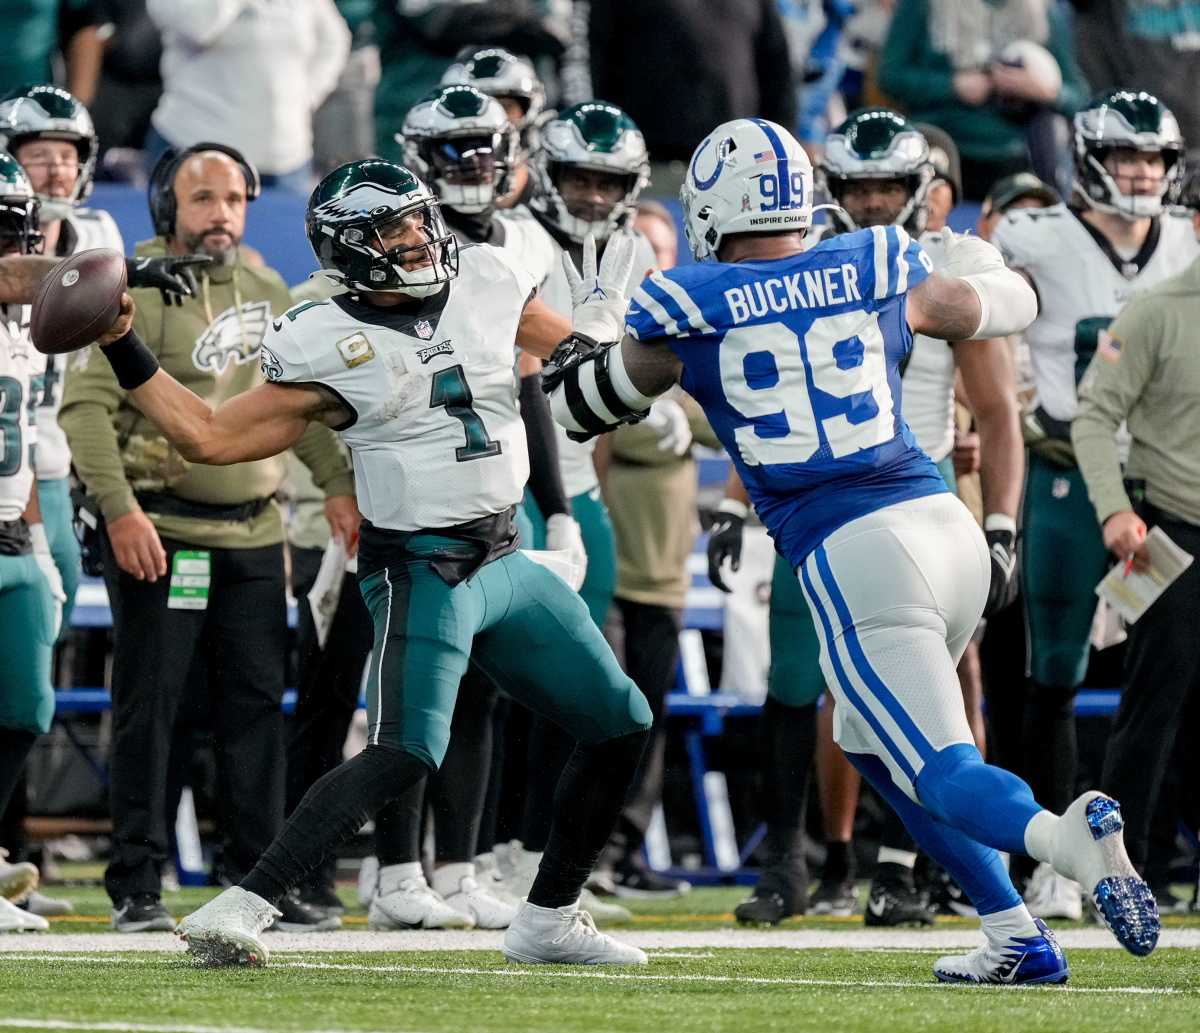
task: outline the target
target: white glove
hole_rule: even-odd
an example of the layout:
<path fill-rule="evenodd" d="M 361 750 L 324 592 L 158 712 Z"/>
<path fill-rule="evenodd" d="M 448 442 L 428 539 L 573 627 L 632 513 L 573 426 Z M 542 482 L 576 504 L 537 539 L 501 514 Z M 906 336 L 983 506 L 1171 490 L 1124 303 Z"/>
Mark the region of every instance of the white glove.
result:
<path fill-rule="evenodd" d="M 33 551 L 33 558 L 46 580 L 53 599 L 55 608 L 54 629 L 54 638 L 57 638 L 61 625 L 63 604 L 67 600 L 61 575 L 50 552 L 48 540 L 42 522 L 29 525 Z"/>
<path fill-rule="evenodd" d="M 546 521 L 546 550 L 551 551 L 563 551 L 567 553 L 573 569 L 573 578 L 566 579 L 574 591 L 578 591 L 586 577 L 587 557 L 579 526 L 575 519 L 566 513 L 552 514 Z"/>
<path fill-rule="evenodd" d="M 625 293 L 635 260 L 636 239 L 631 232 L 618 231 L 609 238 L 597 271 L 596 241 L 590 233 L 583 242 L 582 274 L 576 270 L 570 254 L 564 251 L 562 255 L 563 269 L 571 291 L 572 303 L 572 333 L 586 337 L 595 344 L 620 340 L 623 335 L 628 299 Z"/>
<path fill-rule="evenodd" d="M 941 267 L 937 271 L 946 276 L 953 277 L 961 277 L 1005 268 L 1004 260 L 999 250 L 989 242 L 968 233 L 958 233 L 945 229 L 942 236 L 945 259 Z"/>
<path fill-rule="evenodd" d="M 662 451 L 669 451 L 678 456 L 684 455 L 692 443 L 693 437 L 687 414 L 679 403 L 669 398 L 659 398 L 650 407 L 649 414 L 644 421 L 645 426 L 653 430 L 658 437 L 657 448 Z"/>

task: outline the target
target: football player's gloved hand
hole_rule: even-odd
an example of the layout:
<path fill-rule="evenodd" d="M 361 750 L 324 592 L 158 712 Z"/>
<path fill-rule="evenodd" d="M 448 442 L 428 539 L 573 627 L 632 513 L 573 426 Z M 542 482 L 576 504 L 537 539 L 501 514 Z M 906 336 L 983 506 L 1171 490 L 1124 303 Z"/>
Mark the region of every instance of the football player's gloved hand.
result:
<path fill-rule="evenodd" d="M 658 437 L 657 447 L 661 451 L 669 451 L 678 456 L 685 455 L 692 442 L 693 436 L 686 412 L 678 402 L 669 398 L 659 398 L 651 405 L 649 413 L 644 422 L 646 426 L 654 431 Z"/>
<path fill-rule="evenodd" d="M 1019 584 L 1017 575 L 1016 528 L 1014 519 L 1003 514 L 989 514 L 985 520 L 985 534 L 989 551 L 991 567 L 991 579 L 983 616 L 988 618 L 1011 604 L 1016 597 Z"/>
<path fill-rule="evenodd" d="M 569 254 L 564 252 L 562 256 L 563 267 L 572 295 L 572 335 L 581 336 L 594 343 L 620 340 L 623 334 L 628 299 L 625 293 L 635 260 L 636 237 L 628 231 L 617 231 L 609 237 L 597 268 L 596 240 L 590 233 L 583 242 L 582 271 L 577 270 Z"/>
<path fill-rule="evenodd" d="M 200 291 L 196 271 L 212 262 L 211 256 L 203 255 L 184 255 L 157 257 L 136 257 L 126 260 L 128 288 L 154 288 L 159 289 L 166 305 L 182 305 L 183 297 L 195 296 Z"/>
<path fill-rule="evenodd" d="M 573 590 L 578 591 L 585 579 L 587 567 L 587 557 L 578 523 L 571 515 L 560 513 L 547 517 L 545 543 L 548 551 L 566 551 L 570 560 L 574 576 L 569 582 Z"/>
<path fill-rule="evenodd" d="M 30 537 L 32 541 L 33 557 L 37 566 L 47 581 L 55 606 L 54 635 L 56 639 L 61 626 L 62 610 L 66 596 L 61 574 L 51 554 L 44 524 L 40 523 L 29 524 Z"/>
<path fill-rule="evenodd" d="M 572 334 L 559 343 L 543 366 L 541 383 L 543 392 L 549 395 L 561 384 L 566 372 L 598 348 L 596 341 Z"/>
<path fill-rule="evenodd" d="M 748 507 L 738 500 L 726 498 L 719 505 L 716 517 L 711 527 L 707 547 L 708 574 L 713 585 L 723 592 L 731 591 L 722 578 L 721 568 L 728 558 L 733 573 L 740 569 L 745 519 L 748 514 Z"/>

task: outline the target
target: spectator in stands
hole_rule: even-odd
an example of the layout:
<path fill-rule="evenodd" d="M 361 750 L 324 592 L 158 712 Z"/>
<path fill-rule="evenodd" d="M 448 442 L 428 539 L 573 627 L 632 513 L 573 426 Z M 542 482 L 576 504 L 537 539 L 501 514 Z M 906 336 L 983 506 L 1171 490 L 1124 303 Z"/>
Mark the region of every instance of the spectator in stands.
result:
<path fill-rule="evenodd" d="M 403 161 L 402 149 L 393 137 L 408 111 L 430 90 L 438 85 L 448 64 L 463 47 L 490 44 L 532 58 L 561 56 L 567 42 L 567 27 L 544 10 L 547 5 L 533 0 L 397 0 L 393 3 L 378 5 L 376 16 L 377 35 L 382 61 L 382 75 L 376 95 L 377 153 L 392 160 Z"/>
<path fill-rule="evenodd" d="M 348 58 L 335 87 L 314 114 L 313 124 L 315 172 L 322 177 L 341 164 L 374 154 L 375 144 L 374 106 L 376 90 L 380 80 L 380 52 L 375 43 L 374 0 L 336 0 L 337 6 L 351 31 L 351 47 Z"/>
<path fill-rule="evenodd" d="M 263 186 L 285 188 L 307 195 L 313 184 L 312 114 L 334 88 L 349 53 L 350 32 L 332 0 L 218 0 L 204 5 L 190 0 L 147 0 L 147 10 L 163 36 L 163 94 L 152 116 L 146 147 L 149 166 L 169 147 L 187 147 L 202 141 L 221 140 L 239 149 L 260 170 Z"/>
<path fill-rule="evenodd" d="M 102 30 L 104 19 L 100 3 L 95 0 L 26 0 L 22 3 L 4 5 L 4 46 L 0 50 L 0 96 L 24 84 L 53 81 L 54 77 L 54 59 L 60 52 L 65 65 L 66 88 L 85 105 L 91 103 L 95 94 L 103 51 Z"/>
<path fill-rule="evenodd" d="M 125 168 L 105 171 L 101 161 L 101 178 L 123 178 L 126 172 L 141 173 L 141 165 L 136 159 L 150 128 L 150 118 L 162 94 L 162 81 L 159 70 L 162 53 L 161 34 L 146 10 L 146 0 L 105 0 L 110 22 L 95 103 L 91 107 L 103 153 L 118 147 L 127 159 Z"/>
<path fill-rule="evenodd" d="M 713 126 L 735 117 L 760 116 L 790 127 L 796 125 L 797 107 L 787 43 L 776 0 L 711 0 L 702 4 L 689 0 L 643 0 L 637 3 L 593 3 L 590 10 L 589 35 L 595 94 L 621 106 L 641 128 L 655 162 L 652 179 L 659 194 L 673 194 L 683 179 L 684 163 Z"/>
<path fill-rule="evenodd" d="M 1200 322 L 1200 257 L 1181 273 L 1133 299 L 1120 313 L 1101 342 L 1080 387 L 1079 409 L 1071 430 L 1075 454 L 1103 532 L 1104 544 L 1127 569 L 1144 570 L 1149 564 L 1147 529 L 1159 530 L 1193 557 L 1200 554 L 1200 363 L 1195 331 Z M 1193 563 L 1129 629 L 1123 688 L 1100 785 L 1120 798 L 1126 825 L 1126 843 L 1133 863 L 1144 869 L 1163 910 L 1182 908 L 1169 889 L 1169 857 L 1148 858 L 1149 827 L 1176 737 L 1195 732 L 1196 705 L 1200 700 L 1200 652 L 1196 645 L 1196 617 L 1200 610 L 1200 563 Z M 1184 198 L 1200 236 L 1200 174 L 1193 174 Z M 1127 425 L 1132 440 L 1122 472 L 1123 429 Z"/>
<path fill-rule="evenodd" d="M 965 197 L 978 201 L 997 177 L 1034 166 L 1047 180 L 1055 178 L 1058 160 L 1054 142 L 1046 143 L 1047 134 L 1054 136 L 1054 122 L 1042 113 L 1071 116 L 1087 99 L 1088 87 L 1075 61 L 1069 27 L 1062 12 L 1049 0 L 901 0 L 886 39 L 879 70 L 879 86 L 918 119 L 941 127 L 954 138 L 962 155 Z"/>
<path fill-rule="evenodd" d="M 225 467 L 186 464 L 126 397 L 107 364 L 94 351 L 69 368 L 61 415 L 77 472 L 104 516 L 103 565 L 114 625 L 113 693 L 114 730 L 111 759 L 112 857 L 105 877 L 117 931 L 172 930 L 175 924 L 160 901 L 160 869 L 167 856 L 164 799 L 172 728 L 196 656 L 205 657 L 212 695 L 228 878 L 244 875 L 283 822 L 284 774 L 280 713 L 286 633 L 283 534 L 274 495 L 283 477 L 282 460 L 268 460 Z M 165 153 L 151 180 L 150 206 L 157 237 L 136 247 L 138 256 L 202 254 L 211 258 L 195 296 L 169 309 L 155 291 L 135 290 L 138 332 L 170 373 L 208 397 L 230 397 L 262 382 L 258 350 L 271 317 L 291 307 L 283 280 L 270 269 L 248 267 L 239 256 L 247 203 L 259 193 L 255 169 L 232 147 Z M 331 432 L 314 423 L 296 449 L 326 496 L 325 511 L 335 534 L 353 542 L 359 517 L 349 468 Z M 316 925 L 312 911 L 290 898 L 282 920 L 301 930 Z"/>

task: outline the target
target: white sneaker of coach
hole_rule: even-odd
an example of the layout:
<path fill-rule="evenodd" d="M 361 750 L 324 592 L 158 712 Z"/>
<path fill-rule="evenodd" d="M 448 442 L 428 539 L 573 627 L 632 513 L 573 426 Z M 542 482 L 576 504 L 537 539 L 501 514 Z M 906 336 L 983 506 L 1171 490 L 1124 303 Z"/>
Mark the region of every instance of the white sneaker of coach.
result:
<path fill-rule="evenodd" d="M 39 872 L 36 866 L 27 862 L 11 863 L 7 861 L 8 851 L 0 847 L 0 897 L 12 901 L 19 900 L 25 897 L 37 887 L 39 882 Z"/>
<path fill-rule="evenodd" d="M 648 963 L 647 955 L 640 949 L 624 944 L 597 930 L 591 915 L 577 904 L 561 908 L 544 908 L 525 901 L 505 935 L 502 951 L 506 959 L 513 963 L 528 964 L 644 965 Z"/>
<path fill-rule="evenodd" d="M 180 921 L 175 933 L 187 943 L 188 952 L 195 955 L 202 964 L 265 966 L 269 960 L 269 952 L 259 937 L 282 913 L 265 899 L 238 886 L 232 886 Z"/>
<path fill-rule="evenodd" d="M 49 929 L 49 924 L 46 919 L 18 907 L 5 898 L 0 897 L 0 933 L 9 932 L 41 932 Z"/>
<path fill-rule="evenodd" d="M 1025 903 L 1034 917 L 1045 919 L 1062 919 L 1079 922 L 1082 918 L 1082 894 L 1078 884 L 1056 873 L 1051 865 L 1043 862 L 1035 869 L 1025 893 Z"/>
<path fill-rule="evenodd" d="M 428 886 L 418 863 L 404 865 L 392 865 L 381 868 L 378 893 L 371 902 L 368 913 L 368 924 L 371 929 L 380 930 L 413 929 L 457 929 L 474 927 L 474 919 L 449 906 L 444 899 Z"/>
<path fill-rule="evenodd" d="M 491 893 L 487 887 L 471 876 L 465 876 L 459 880 L 458 890 L 443 895 L 445 903 L 459 913 L 470 918 L 476 928 L 494 930 L 507 929 L 515 917 L 519 907 L 506 902 Z"/>

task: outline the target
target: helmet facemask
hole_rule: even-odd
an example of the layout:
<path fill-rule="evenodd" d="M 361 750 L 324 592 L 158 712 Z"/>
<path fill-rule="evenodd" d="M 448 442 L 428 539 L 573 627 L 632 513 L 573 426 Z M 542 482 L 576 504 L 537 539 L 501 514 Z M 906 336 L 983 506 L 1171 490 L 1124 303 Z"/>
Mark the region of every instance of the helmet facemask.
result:
<path fill-rule="evenodd" d="M 1183 172 L 1182 152 L 1174 149 L 1134 148 L 1119 143 L 1107 148 L 1093 147 L 1084 149 L 1082 156 L 1077 155 L 1077 161 L 1082 161 L 1084 168 L 1076 180 L 1076 189 L 1090 207 L 1131 221 L 1158 216 L 1173 199 Z M 1128 178 L 1111 172 L 1107 166 L 1107 159 L 1116 151 L 1128 151 L 1159 154 L 1163 158 L 1164 171 L 1158 191 L 1147 194 L 1127 194 L 1121 188 L 1121 180 Z"/>
<path fill-rule="evenodd" d="M 893 177 L 881 174 L 837 176 L 824 169 L 818 173 L 819 181 L 834 205 L 828 208 L 830 220 L 840 232 L 851 232 L 874 225 L 895 225 L 903 227 L 912 236 L 917 237 L 924 231 L 928 214 L 928 194 L 937 175 L 931 164 L 914 173 Z M 879 222 L 856 219 L 846 207 L 844 199 L 848 186 L 857 181 L 893 181 L 902 184 L 907 200 L 892 217 Z"/>
<path fill-rule="evenodd" d="M 15 254 L 33 254 L 41 251 L 43 237 L 39 230 L 39 203 L 32 197 L 7 195 L 0 197 L 0 256 Z"/>
<path fill-rule="evenodd" d="M 637 173 L 625 173 L 607 168 L 597 168 L 551 161 L 546 163 L 545 178 L 549 185 L 547 192 L 556 223 L 571 240 L 581 244 L 590 233 L 599 242 L 605 240 L 630 219 L 636 208 L 636 199 L 643 185 Z M 569 202 L 563 191 L 563 179 L 574 170 L 591 175 L 605 177 L 605 182 L 612 184 L 613 201 L 577 200 Z M 593 189 L 580 192 L 590 193 L 593 199 L 599 191 Z"/>
<path fill-rule="evenodd" d="M 508 191 L 515 158 L 515 133 L 512 129 L 489 134 L 480 133 L 424 138 L 417 141 L 417 155 L 442 204 L 453 210 L 469 214 L 484 212 L 493 208 L 497 199 Z"/>

